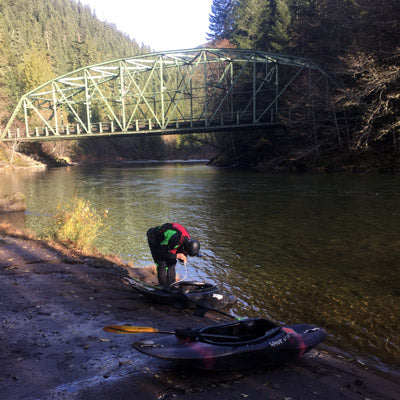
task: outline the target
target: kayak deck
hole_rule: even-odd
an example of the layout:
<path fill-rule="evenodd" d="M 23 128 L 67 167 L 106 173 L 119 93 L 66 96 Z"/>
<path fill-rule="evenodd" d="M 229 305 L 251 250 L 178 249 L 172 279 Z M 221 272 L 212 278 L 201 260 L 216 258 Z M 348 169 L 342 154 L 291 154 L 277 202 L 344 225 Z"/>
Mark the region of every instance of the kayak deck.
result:
<path fill-rule="evenodd" d="M 307 324 L 290 325 L 285 327 L 276 325 L 266 320 L 257 318 L 238 321 L 226 324 L 200 328 L 185 335 L 185 330 L 175 330 L 176 334 L 132 344 L 135 349 L 145 354 L 177 363 L 189 367 L 212 370 L 236 370 L 260 368 L 287 363 L 302 356 L 326 338 L 326 332 L 321 328 Z"/>

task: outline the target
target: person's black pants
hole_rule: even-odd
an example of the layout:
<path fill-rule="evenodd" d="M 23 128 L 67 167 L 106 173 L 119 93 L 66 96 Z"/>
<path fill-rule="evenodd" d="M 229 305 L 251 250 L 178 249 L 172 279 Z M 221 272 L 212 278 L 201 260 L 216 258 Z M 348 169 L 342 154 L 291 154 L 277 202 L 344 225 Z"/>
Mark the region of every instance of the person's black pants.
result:
<path fill-rule="evenodd" d="M 166 265 L 165 260 L 161 262 L 157 263 L 157 277 L 160 285 L 165 288 L 170 287 L 170 285 L 174 283 L 176 281 L 176 277 L 175 268 L 176 264 L 168 266 Z"/>
<path fill-rule="evenodd" d="M 170 264 L 168 266 L 166 259 L 166 253 L 168 250 L 163 248 L 160 244 L 160 240 L 159 233 L 155 228 L 150 228 L 147 232 L 148 243 L 153 259 L 156 264 L 157 268 L 157 276 L 159 284 L 164 287 L 168 287 L 176 281 L 176 274 L 175 269 L 176 263 Z"/>

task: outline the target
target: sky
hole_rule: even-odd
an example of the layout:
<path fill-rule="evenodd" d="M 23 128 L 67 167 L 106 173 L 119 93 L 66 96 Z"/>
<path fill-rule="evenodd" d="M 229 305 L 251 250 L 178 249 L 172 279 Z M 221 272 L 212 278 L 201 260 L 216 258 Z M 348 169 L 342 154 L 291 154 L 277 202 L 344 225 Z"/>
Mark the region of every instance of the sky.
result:
<path fill-rule="evenodd" d="M 115 24 L 118 30 L 126 33 L 140 45 L 145 44 L 155 51 L 188 49 L 196 47 L 206 42 L 206 34 L 209 30 L 209 15 L 211 11 L 212 0 L 81 0 L 81 4 L 87 4 L 95 12 L 98 19 Z"/>

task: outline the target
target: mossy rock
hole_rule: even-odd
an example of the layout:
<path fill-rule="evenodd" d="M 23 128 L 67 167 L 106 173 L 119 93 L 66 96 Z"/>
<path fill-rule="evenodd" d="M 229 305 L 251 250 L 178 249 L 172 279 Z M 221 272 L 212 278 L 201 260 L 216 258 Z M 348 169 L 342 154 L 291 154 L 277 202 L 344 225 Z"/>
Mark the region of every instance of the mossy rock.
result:
<path fill-rule="evenodd" d="M 16 192 L 16 193 L 4 195 L 0 195 L 0 213 L 11 212 L 25 211 L 26 209 L 26 200 L 25 196 L 21 193 L 20 192 Z"/>

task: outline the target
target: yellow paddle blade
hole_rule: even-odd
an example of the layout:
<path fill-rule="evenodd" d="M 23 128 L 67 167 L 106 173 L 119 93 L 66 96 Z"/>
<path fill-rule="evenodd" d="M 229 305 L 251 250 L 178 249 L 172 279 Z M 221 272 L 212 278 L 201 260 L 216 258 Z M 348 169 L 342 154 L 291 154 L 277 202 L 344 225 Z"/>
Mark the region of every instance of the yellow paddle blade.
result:
<path fill-rule="evenodd" d="M 159 331 L 158 329 L 150 327 L 128 326 L 130 325 L 109 325 L 111 326 L 106 326 L 102 329 L 105 331 L 114 333 L 127 334 L 149 333 L 158 333 Z"/>

